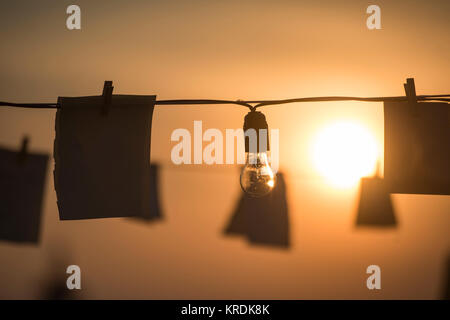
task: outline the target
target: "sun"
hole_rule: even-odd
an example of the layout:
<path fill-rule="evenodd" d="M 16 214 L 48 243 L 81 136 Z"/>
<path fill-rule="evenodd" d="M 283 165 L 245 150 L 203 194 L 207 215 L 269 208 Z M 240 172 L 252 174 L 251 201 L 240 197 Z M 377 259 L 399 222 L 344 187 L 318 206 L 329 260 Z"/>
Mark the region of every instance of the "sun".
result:
<path fill-rule="evenodd" d="M 351 122 L 337 122 L 323 129 L 317 136 L 314 141 L 313 150 L 313 162 L 317 171 L 333 185 L 337 187 L 351 187 L 358 183 L 361 177 L 369 175 L 373 173 L 378 159 L 378 147 L 375 139 L 371 133 L 361 125 Z"/>

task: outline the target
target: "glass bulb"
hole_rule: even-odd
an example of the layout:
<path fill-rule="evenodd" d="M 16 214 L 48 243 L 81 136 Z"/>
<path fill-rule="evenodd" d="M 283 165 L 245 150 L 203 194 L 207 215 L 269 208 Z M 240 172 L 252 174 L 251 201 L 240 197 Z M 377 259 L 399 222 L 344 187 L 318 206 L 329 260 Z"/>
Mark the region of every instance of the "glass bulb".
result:
<path fill-rule="evenodd" d="M 260 153 L 246 153 L 246 162 L 240 176 L 240 183 L 243 190 L 245 192 L 250 196 L 255 197 L 261 197 L 270 193 L 273 189 L 275 185 L 275 176 L 272 170 L 269 165 L 268 161 L 267 152 L 262 152 Z"/>

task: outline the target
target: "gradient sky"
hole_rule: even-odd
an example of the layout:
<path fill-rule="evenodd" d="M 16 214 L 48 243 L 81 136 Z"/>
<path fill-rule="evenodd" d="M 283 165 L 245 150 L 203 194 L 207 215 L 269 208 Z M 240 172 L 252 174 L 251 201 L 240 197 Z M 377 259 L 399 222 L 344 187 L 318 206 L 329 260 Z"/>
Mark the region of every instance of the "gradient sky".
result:
<path fill-rule="evenodd" d="M 336 103 L 308 103 L 262 108 L 270 127 L 280 129 L 280 166 L 286 176 L 292 231 L 292 249 L 285 251 L 249 246 L 239 239 L 223 237 L 221 233 L 240 194 L 238 167 L 221 168 L 204 166 L 175 168 L 170 163 L 170 133 L 177 128 L 193 128 L 193 120 L 203 120 L 204 128 L 240 128 L 247 110 L 238 106 L 164 106 L 155 108 L 152 132 L 152 160 L 163 164 L 161 193 L 165 217 L 163 222 L 147 225 L 121 219 L 86 221 L 59 221 L 53 184 L 52 167 L 48 170 L 41 246 L 33 247 L 0 243 L 0 298 L 35 298 L 41 295 L 42 283 L 53 268 L 52 261 L 58 255 L 63 264 L 78 264 L 83 270 L 83 295 L 88 298 L 267 298 L 282 299 L 337 298 L 437 298 L 441 295 L 445 264 L 450 253 L 450 200 L 449 196 L 392 195 L 400 224 L 398 229 L 389 231 L 356 230 L 354 224 L 358 188 L 339 190 L 318 179 L 310 159 L 311 138 L 322 128 L 335 120 L 353 120 L 367 127 L 383 147 L 383 111 L 381 103 L 340 102 Z M 449 93 L 450 2 L 446 1 L 120 1 L 19 1 L 0 2 L 0 100 L 19 102 L 55 102 L 58 96 L 100 95 L 104 80 L 114 80 L 115 93 L 156 94 L 159 99 L 194 98 L 243 99 L 274 99 L 329 95 L 374 96 L 404 95 L 403 83 L 407 77 L 414 77 L 418 94 Z M 32 110 L 0 108 L 0 145 L 17 148 L 24 134 L 30 134 L 30 150 L 52 153 L 55 110 Z M 376 263 L 382 267 L 382 292 L 369 292 L 365 286 L 365 267 Z M 82 8 L 82 30 L 66 30 L 66 6 L 76 3 Z M 367 30 L 365 10 L 370 3 L 380 5 L 382 30 Z"/>

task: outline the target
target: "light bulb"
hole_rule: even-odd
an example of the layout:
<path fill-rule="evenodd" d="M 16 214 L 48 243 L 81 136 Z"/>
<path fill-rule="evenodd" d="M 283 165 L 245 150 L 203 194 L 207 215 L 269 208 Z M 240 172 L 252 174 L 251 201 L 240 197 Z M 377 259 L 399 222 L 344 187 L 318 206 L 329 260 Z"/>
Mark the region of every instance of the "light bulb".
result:
<path fill-rule="evenodd" d="M 269 164 L 268 157 L 269 146 L 268 127 L 265 116 L 261 112 L 257 111 L 254 108 L 245 116 L 243 128 L 245 135 L 245 143 L 246 161 L 240 176 L 240 184 L 244 192 L 250 196 L 255 198 L 264 196 L 271 192 L 275 186 L 275 176 Z"/>
<path fill-rule="evenodd" d="M 269 165 L 268 161 L 267 152 L 253 153 L 248 152 L 246 155 L 246 161 L 245 165 L 242 170 L 240 177 L 240 183 L 243 190 L 247 194 L 252 197 L 261 197 L 270 193 L 273 189 L 275 185 L 275 176 L 272 170 Z"/>

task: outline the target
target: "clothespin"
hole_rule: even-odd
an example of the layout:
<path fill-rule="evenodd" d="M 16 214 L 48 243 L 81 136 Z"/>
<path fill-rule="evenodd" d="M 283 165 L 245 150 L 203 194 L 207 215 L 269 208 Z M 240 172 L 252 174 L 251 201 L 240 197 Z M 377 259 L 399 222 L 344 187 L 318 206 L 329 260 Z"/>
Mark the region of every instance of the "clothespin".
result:
<path fill-rule="evenodd" d="M 404 82 L 404 87 L 407 99 L 412 111 L 413 116 L 414 115 L 418 115 L 418 106 L 416 92 L 414 80 L 414 78 L 407 78 L 407 82 L 405 84 Z"/>
<path fill-rule="evenodd" d="M 18 154 L 18 163 L 21 165 L 25 162 L 28 154 L 28 146 L 29 140 L 28 136 L 24 136 L 22 140 L 22 143 L 21 148 Z"/>
<path fill-rule="evenodd" d="M 112 99 L 112 94 L 113 90 L 112 81 L 105 81 L 104 84 L 103 92 L 102 94 L 104 101 L 102 109 L 102 113 L 103 115 L 107 115 Z"/>

